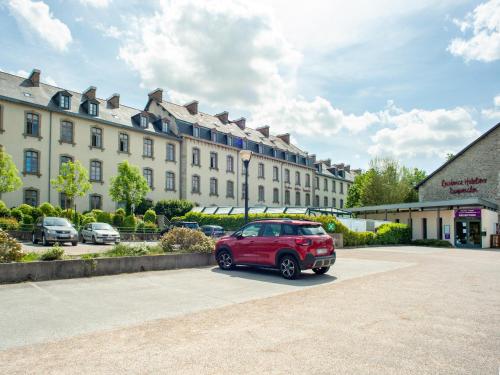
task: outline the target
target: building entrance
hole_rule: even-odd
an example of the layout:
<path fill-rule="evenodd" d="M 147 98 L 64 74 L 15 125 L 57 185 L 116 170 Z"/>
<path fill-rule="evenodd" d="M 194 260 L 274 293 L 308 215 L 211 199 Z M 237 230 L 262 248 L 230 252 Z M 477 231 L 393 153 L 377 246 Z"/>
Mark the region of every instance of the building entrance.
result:
<path fill-rule="evenodd" d="M 455 219 L 455 247 L 472 248 L 481 248 L 481 221 L 476 219 Z"/>

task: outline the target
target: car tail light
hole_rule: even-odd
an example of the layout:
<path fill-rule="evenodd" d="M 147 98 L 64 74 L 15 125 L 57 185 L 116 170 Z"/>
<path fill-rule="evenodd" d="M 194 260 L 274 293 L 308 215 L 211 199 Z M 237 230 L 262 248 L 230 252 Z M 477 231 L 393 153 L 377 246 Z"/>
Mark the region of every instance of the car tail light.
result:
<path fill-rule="evenodd" d="M 307 246 L 311 245 L 312 241 L 310 239 L 306 238 L 299 238 L 301 237 L 297 238 L 296 237 L 295 241 L 297 245 Z"/>

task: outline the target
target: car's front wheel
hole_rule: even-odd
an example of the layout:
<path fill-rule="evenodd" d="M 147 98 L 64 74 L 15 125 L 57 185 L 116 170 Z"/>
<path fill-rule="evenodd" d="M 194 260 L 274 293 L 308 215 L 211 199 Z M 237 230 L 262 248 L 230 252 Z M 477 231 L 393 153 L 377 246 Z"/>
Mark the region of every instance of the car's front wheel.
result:
<path fill-rule="evenodd" d="M 83 234 L 81 234 L 80 237 L 80 241 L 81 243 L 85 243 L 86 242 L 85 238 Z"/>
<path fill-rule="evenodd" d="M 321 275 L 327 273 L 329 271 L 330 267 L 328 266 L 329 267 L 314 268 L 312 269 L 314 273 L 318 274 L 316 275 Z"/>
<path fill-rule="evenodd" d="M 33 244 L 37 244 L 38 243 L 38 239 L 37 241 L 36 236 L 34 232 L 32 234 L 32 242 Z"/>
<path fill-rule="evenodd" d="M 43 246 L 48 246 L 49 244 L 46 238 L 45 233 L 42 233 L 42 242 Z"/>
<path fill-rule="evenodd" d="M 284 255 L 280 260 L 280 271 L 282 276 L 286 279 L 296 279 L 300 273 L 301 272 L 299 263 L 295 257 L 290 255 Z"/>
<path fill-rule="evenodd" d="M 227 250 L 221 250 L 217 255 L 217 261 L 220 268 L 224 270 L 229 270 L 233 268 L 234 268 L 234 261 L 231 253 Z"/>

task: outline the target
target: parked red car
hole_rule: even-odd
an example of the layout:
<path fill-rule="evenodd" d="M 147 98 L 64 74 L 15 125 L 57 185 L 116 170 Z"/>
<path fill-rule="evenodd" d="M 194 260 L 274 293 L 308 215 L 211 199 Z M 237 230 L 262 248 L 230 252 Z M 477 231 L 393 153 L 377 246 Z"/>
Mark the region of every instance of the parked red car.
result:
<path fill-rule="evenodd" d="M 232 269 L 237 265 L 249 265 L 279 269 L 282 276 L 287 279 L 296 279 L 302 270 L 311 269 L 317 274 L 325 274 L 335 262 L 336 256 L 332 238 L 328 235 L 320 224 L 316 222 L 286 219 L 266 219 L 251 222 L 240 229 L 230 236 L 219 239 L 216 245 L 215 255 L 220 268 L 224 270 Z"/>

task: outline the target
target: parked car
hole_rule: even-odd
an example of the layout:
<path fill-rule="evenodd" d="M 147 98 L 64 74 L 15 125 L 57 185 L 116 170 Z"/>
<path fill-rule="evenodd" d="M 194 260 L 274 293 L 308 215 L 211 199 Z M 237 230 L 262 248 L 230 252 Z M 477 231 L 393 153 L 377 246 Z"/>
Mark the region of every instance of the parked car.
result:
<path fill-rule="evenodd" d="M 302 270 L 311 269 L 317 274 L 325 274 L 335 262 L 336 256 L 332 238 L 328 235 L 320 224 L 316 222 L 286 219 L 266 219 L 251 222 L 240 229 L 230 236 L 224 237 L 218 240 L 215 251 L 216 259 L 220 268 L 224 270 L 231 270 L 237 265 L 248 265 L 278 269 L 283 277 L 287 279 L 294 279 L 298 277 Z"/>
<path fill-rule="evenodd" d="M 80 236 L 80 241 L 84 243 L 88 241 L 96 244 L 99 243 L 106 243 L 110 242 L 115 243 L 120 243 L 120 236 L 119 232 L 110 225 L 106 223 L 98 223 L 90 223 L 84 226 L 81 231 Z"/>
<path fill-rule="evenodd" d="M 225 232 L 223 228 L 223 227 L 215 225 L 202 225 L 200 229 L 206 236 L 213 237 L 220 237 L 224 236 Z"/>
<path fill-rule="evenodd" d="M 74 246 L 76 246 L 78 242 L 78 233 L 71 223 L 67 219 L 58 217 L 39 217 L 34 225 L 34 228 L 32 232 L 32 240 L 33 244 L 37 244 L 40 240 L 44 246 L 48 246 L 51 243 L 57 242 L 62 244 L 69 241 Z"/>
<path fill-rule="evenodd" d="M 172 222 L 171 224 L 160 231 L 160 235 L 164 235 L 166 233 L 171 229 L 177 227 L 181 227 L 198 230 L 200 229 L 199 224 L 196 222 L 180 221 L 176 221 L 178 222 Z"/>

